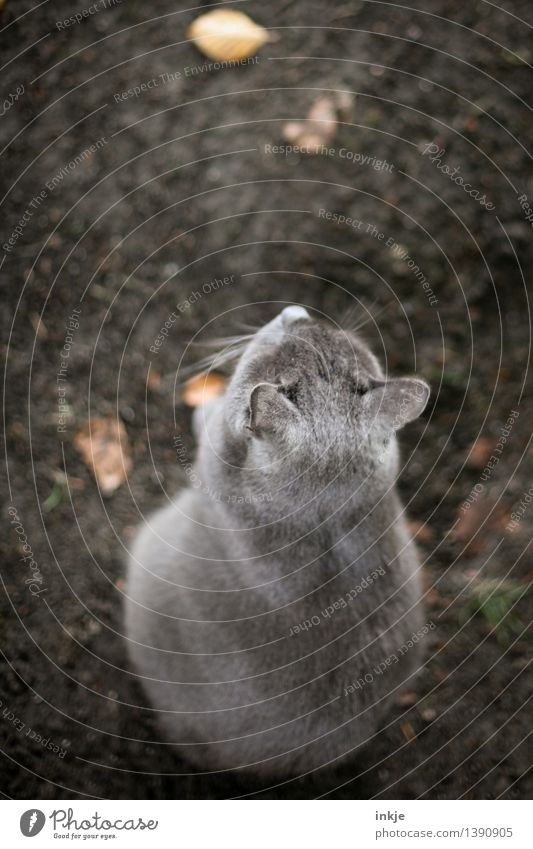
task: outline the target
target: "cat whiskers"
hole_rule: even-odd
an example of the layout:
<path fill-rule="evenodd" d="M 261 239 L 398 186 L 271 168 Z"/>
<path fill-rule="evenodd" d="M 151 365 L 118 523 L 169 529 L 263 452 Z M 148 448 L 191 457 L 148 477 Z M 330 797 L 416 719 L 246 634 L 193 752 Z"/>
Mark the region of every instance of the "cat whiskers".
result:
<path fill-rule="evenodd" d="M 212 339 L 206 342 L 192 343 L 202 347 L 215 347 L 216 351 L 193 363 L 180 369 L 180 373 L 181 379 L 185 381 L 192 375 L 208 372 L 214 370 L 225 369 L 239 360 L 247 346 L 256 333 L 252 333 Z"/>

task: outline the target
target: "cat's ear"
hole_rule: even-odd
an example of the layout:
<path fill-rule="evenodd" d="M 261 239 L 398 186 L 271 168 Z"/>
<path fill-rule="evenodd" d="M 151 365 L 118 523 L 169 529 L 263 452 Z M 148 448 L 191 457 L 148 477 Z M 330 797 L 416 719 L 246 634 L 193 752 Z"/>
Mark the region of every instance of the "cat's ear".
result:
<path fill-rule="evenodd" d="M 296 408 L 287 398 L 280 385 L 263 382 L 256 385 L 251 391 L 249 399 L 249 413 L 247 425 L 248 430 L 256 437 L 267 437 L 285 436 L 290 429 L 296 424 L 297 414 Z"/>
<path fill-rule="evenodd" d="M 430 388 L 425 381 L 413 378 L 398 378 L 384 381 L 373 379 L 369 390 L 362 398 L 363 406 L 369 419 L 389 430 L 395 431 L 419 417 L 427 405 L 430 394 Z"/>

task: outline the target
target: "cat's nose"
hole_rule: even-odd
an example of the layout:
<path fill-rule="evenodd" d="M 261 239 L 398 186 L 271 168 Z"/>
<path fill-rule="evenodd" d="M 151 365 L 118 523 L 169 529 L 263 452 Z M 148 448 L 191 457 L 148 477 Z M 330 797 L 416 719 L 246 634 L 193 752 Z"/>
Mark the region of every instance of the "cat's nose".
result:
<path fill-rule="evenodd" d="M 280 313 L 283 326 L 288 326 L 298 320 L 309 319 L 310 317 L 307 311 L 304 307 L 297 305 L 292 305 L 284 308 Z"/>

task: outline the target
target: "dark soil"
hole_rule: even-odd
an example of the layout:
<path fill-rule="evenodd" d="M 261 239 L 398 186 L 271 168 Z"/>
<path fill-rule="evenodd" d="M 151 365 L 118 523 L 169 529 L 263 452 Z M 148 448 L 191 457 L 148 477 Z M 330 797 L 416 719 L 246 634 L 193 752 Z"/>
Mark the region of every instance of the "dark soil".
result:
<path fill-rule="evenodd" d="M 531 134 L 531 4 L 526 0 L 508 0 L 504 10 L 483 0 L 413 0 L 409 8 L 380 2 L 248 1 L 239 6 L 276 35 L 253 63 L 233 69 L 189 71 L 207 61 L 184 36 L 197 11 L 180 11 L 180 2 L 125 0 L 60 31 L 55 24 L 91 4 L 9 2 L 2 14 L 5 98 L 23 82 L 26 90 L 2 118 L 3 173 L 2 246 L 31 209 L 11 250 L 2 252 L 7 477 L 0 614 L 2 791 L 12 798 L 134 798 L 227 797 L 249 793 L 275 797 L 400 798 L 531 798 L 533 787 L 531 735 L 533 574 L 529 549 L 533 512 L 526 502 L 513 531 L 507 522 L 532 483 L 529 307 L 526 283 L 532 259 L 532 230 L 518 199 L 524 192 L 533 199 L 533 175 L 526 146 Z M 418 533 L 427 575 L 427 618 L 437 626 L 428 639 L 428 666 L 362 758 L 339 772 L 326 770 L 270 790 L 233 775 L 192 777 L 164 743 L 126 659 L 121 612 L 126 549 L 141 515 L 156 508 L 186 480 L 171 442 L 176 431 L 190 437 L 190 412 L 175 393 L 176 369 L 191 339 L 231 334 L 269 320 L 287 302 L 299 302 L 339 320 L 355 307 L 367 339 L 395 374 L 418 372 L 433 385 L 431 409 L 401 436 L 405 466 L 400 485 L 412 521 L 426 526 Z M 131 445 L 133 468 L 126 484 L 104 499 L 72 440 L 89 416 L 120 415 Z M 320 92 L 352 91 L 357 97 L 333 139 L 334 155 L 272 154 L 264 146 L 281 144 L 283 123 L 304 118 Z M 74 308 L 82 310 L 68 358 L 66 397 L 70 412 L 64 433 L 58 432 L 58 375 L 68 319 Z M 157 354 L 149 349 L 170 312 L 207 282 L 231 275 L 236 282 L 198 298 L 182 313 Z M 496 207 L 489 212 L 422 153 L 429 142 L 445 149 L 442 159 Z M 497 441 L 513 409 L 519 413 L 489 475 L 484 472 L 483 443 L 468 462 L 469 450 L 481 436 Z M 40 571 L 39 596 L 30 593 L 29 570 L 8 507 L 14 507 Z M 342 157 L 342 148 L 392 164 L 380 170 Z M 113 96 L 155 78 L 159 84 L 123 101 Z M 319 215 L 321 209 L 365 222 L 359 229 Z M 479 483 L 466 519 L 452 532 L 462 504 Z M 432 305 L 409 257 L 426 277 L 439 303 Z M 68 164 L 100 139 L 97 149 L 72 167 Z M 406 248 L 404 260 L 386 244 L 389 238 Z M 497 588 L 481 610 L 487 587 Z M 52 191 L 45 185 L 63 172 Z M 30 203 L 44 190 L 38 209 Z"/>

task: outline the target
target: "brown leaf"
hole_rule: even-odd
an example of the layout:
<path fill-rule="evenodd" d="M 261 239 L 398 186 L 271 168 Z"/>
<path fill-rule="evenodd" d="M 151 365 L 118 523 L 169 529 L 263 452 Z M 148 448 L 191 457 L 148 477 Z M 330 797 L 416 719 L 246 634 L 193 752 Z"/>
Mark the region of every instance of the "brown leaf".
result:
<path fill-rule="evenodd" d="M 408 528 L 411 535 L 421 542 L 430 542 L 434 536 L 432 528 L 428 525 L 418 521 L 415 520 L 408 522 Z"/>
<path fill-rule="evenodd" d="M 410 742 L 416 738 L 416 733 L 411 723 L 407 722 L 401 722 L 400 725 L 401 730 L 406 740 Z"/>
<path fill-rule="evenodd" d="M 161 378 L 160 373 L 154 368 L 150 367 L 147 377 L 147 384 L 148 388 L 152 391 L 156 391 L 160 388 Z"/>
<path fill-rule="evenodd" d="M 508 522 L 509 518 L 507 511 L 501 504 L 496 506 L 492 498 L 480 494 L 476 500 L 469 502 L 470 506 L 465 510 L 460 509 L 459 516 L 452 530 L 452 537 L 465 546 L 465 554 L 472 555 L 479 554 L 485 551 L 488 543 L 487 536 L 488 532 L 495 529 L 503 529 Z"/>
<path fill-rule="evenodd" d="M 195 407 L 200 406 L 212 399 L 224 394 L 226 384 L 226 380 L 222 375 L 212 372 L 197 375 L 186 382 L 182 395 L 182 399 L 188 406 Z"/>
<path fill-rule="evenodd" d="M 283 128 L 283 135 L 286 140 L 302 148 L 304 152 L 312 154 L 320 153 L 322 145 L 327 145 L 334 138 L 337 127 L 337 112 L 338 104 L 334 99 L 328 96 L 322 96 L 315 101 L 308 113 L 307 120 L 287 123 Z"/>
<path fill-rule="evenodd" d="M 45 324 L 40 315 L 33 311 L 30 315 L 30 319 L 33 328 L 38 338 L 44 340 L 48 338 L 48 332 Z"/>
<path fill-rule="evenodd" d="M 103 492 L 107 494 L 111 493 L 123 483 L 132 467 L 127 434 L 123 423 L 116 419 L 92 418 L 77 432 L 74 438 L 74 445 L 82 456 L 84 461 L 93 472 L 98 483 Z"/>
<path fill-rule="evenodd" d="M 497 443 L 497 440 L 491 437 L 480 437 L 474 444 L 466 461 L 468 466 L 477 469 L 483 469 L 491 455 L 494 448 Z"/>
<path fill-rule="evenodd" d="M 187 37 L 193 41 L 198 49 L 210 58 L 219 61 L 230 61 L 237 62 L 250 57 L 269 40 L 268 31 L 255 23 L 252 19 L 242 12 L 229 9 L 217 9 L 201 15 L 193 21 L 187 31 Z"/>
<path fill-rule="evenodd" d="M 441 608 L 445 606 L 445 602 L 443 598 L 436 589 L 431 588 L 426 591 L 424 597 L 425 605 L 431 608 Z"/>
<path fill-rule="evenodd" d="M 417 703 L 418 697 L 416 693 L 411 691 L 401 691 L 398 695 L 396 700 L 397 704 L 404 707 L 408 707 L 412 706 Z"/>

